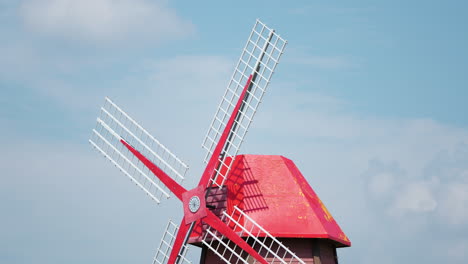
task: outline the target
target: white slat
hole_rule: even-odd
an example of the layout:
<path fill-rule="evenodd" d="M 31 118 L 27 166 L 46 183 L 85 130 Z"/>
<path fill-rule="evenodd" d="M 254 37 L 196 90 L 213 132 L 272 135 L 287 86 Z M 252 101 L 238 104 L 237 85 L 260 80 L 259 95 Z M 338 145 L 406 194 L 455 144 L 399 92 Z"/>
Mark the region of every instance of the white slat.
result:
<path fill-rule="evenodd" d="M 168 262 L 173 246 L 179 228 L 178 225 L 169 220 L 160 242 L 159 246 L 153 259 L 153 264 L 165 264 Z M 186 255 L 188 251 L 187 243 L 182 246 L 181 252 L 179 252 L 179 264 L 191 264 L 192 262 L 187 259 Z"/>
<path fill-rule="evenodd" d="M 286 45 L 287 41 L 283 39 L 271 29 L 261 22 L 257 20 L 252 30 L 226 90 L 223 96 L 203 142 L 202 147 L 207 151 L 204 160 L 206 164 L 209 161 L 235 106 L 244 87 L 250 75 L 253 76 L 252 82 L 242 107 L 237 114 L 236 122 L 230 132 L 229 139 L 220 158 L 220 165 L 211 181 L 221 187 L 224 183 L 225 178 L 235 160 L 231 158 L 225 161 L 226 158 L 236 156 L 239 150 L 254 116 L 265 92 L 275 69 Z M 220 168 L 227 167 L 226 173 L 222 173 Z"/>
<path fill-rule="evenodd" d="M 103 107 L 101 107 L 100 115 L 97 119 L 97 124 L 89 141 L 93 147 L 101 153 L 138 186 L 154 200 L 159 203 L 162 197 L 170 198 L 169 191 L 150 170 L 127 149 L 120 140 L 124 140 L 171 177 L 178 182 L 182 182 L 189 167 L 178 158 L 114 103 L 109 99 L 105 97 L 105 102 Z"/>
<path fill-rule="evenodd" d="M 292 263 L 298 263 L 305 264 L 305 262 L 298 257 L 289 249 L 251 218 L 237 207 L 234 207 L 233 213 L 230 215 L 223 211 L 223 221 L 225 221 L 228 226 L 235 226 L 235 230 L 241 230 L 239 234 L 241 236 L 246 236 L 246 242 L 249 244 L 270 263 L 281 263 L 285 264 Z M 217 255 L 226 263 L 248 263 L 246 261 L 248 254 L 235 244 L 210 227 L 208 227 L 204 236 L 202 243 L 205 245 Z M 254 263 L 258 263 L 256 260 Z"/>

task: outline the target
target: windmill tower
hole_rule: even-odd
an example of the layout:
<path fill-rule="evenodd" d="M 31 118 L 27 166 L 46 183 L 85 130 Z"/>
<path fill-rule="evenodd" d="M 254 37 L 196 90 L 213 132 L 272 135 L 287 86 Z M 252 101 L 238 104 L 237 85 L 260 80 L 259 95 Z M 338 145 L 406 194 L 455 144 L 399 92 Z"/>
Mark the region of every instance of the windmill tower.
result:
<path fill-rule="evenodd" d="M 181 184 L 189 167 L 183 162 L 112 101 L 106 98 L 90 141 L 91 145 L 103 155 L 155 201 L 159 204 L 163 197 L 169 198 L 171 193 L 183 203 L 184 216 L 179 226 L 169 220 L 152 264 L 192 263 L 185 257 L 189 243 L 203 248 L 200 263 L 337 263 L 335 248 L 351 244 L 292 161 L 280 156 L 237 155 L 242 143 L 286 45 L 286 41 L 257 19 L 202 145 L 206 151 L 205 161 L 206 167 L 196 187 L 188 190 Z"/>

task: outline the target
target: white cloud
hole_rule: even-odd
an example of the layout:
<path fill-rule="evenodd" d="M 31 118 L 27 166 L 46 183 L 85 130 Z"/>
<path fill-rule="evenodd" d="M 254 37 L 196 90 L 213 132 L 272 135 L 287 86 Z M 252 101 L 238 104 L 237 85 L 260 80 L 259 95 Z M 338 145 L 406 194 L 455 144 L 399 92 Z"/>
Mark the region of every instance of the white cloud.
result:
<path fill-rule="evenodd" d="M 466 241 L 455 241 L 444 247 L 447 248 L 448 254 L 450 257 L 459 261 L 465 261 L 468 257 L 468 241 L 464 240 Z"/>
<path fill-rule="evenodd" d="M 159 207 L 127 178 L 84 142 L 73 144 L 62 142 L 53 142 L 41 143 L 22 138 L 20 142 L 15 135 L 8 140 L 0 139 L 4 148 L 0 155 L 0 168 L 2 168 L 0 191 L 0 207 L 3 211 L 0 232 L 3 238 L 0 242 L 0 257 L 11 256 L 10 263 L 19 263 L 32 258 L 41 263 L 94 263 L 110 261 L 114 263 L 142 262 L 151 260 L 154 249 L 163 231 L 158 227 L 166 224 L 167 218 L 161 217 L 161 210 L 172 217 L 179 217 L 180 213 L 172 207 L 168 206 L 174 199 Z M 78 247 L 81 253 L 71 259 Z M 9 140 L 15 138 L 14 144 Z"/>
<path fill-rule="evenodd" d="M 396 242 L 420 245 L 426 233 L 433 232 L 445 233 L 452 229 L 459 230 L 466 227 L 467 186 L 467 172 L 464 142 L 468 142 L 468 131 L 428 119 L 395 119 L 371 117 L 352 113 L 347 103 L 334 97 L 297 90 L 292 86 L 281 86 L 276 75 L 242 149 L 242 153 L 267 154 L 281 154 L 293 159 L 327 206 L 354 244 L 353 248 L 337 252 L 341 259 L 356 263 L 366 263 L 365 259 L 379 260 Z M 213 113 L 226 86 L 234 63 L 222 57 L 212 56 L 179 56 L 156 61 L 152 60 L 137 64 L 117 81 L 120 86 L 108 95 L 126 111 L 179 156 L 188 162 L 191 167 L 188 181 L 195 181 L 201 161 L 200 144 Z M 27 161 L 38 159 L 26 173 L 21 167 L 11 169 L 9 174 L 34 174 L 50 176 L 47 188 L 53 189 L 54 180 L 61 186 L 72 184 L 81 190 L 92 183 L 92 199 L 99 200 L 101 205 L 114 198 L 111 211 L 116 214 L 119 204 L 128 204 L 129 199 L 146 199 L 137 188 L 127 187 L 130 183 L 104 160 L 94 153 L 76 155 L 65 149 L 54 147 L 49 150 L 58 153 L 60 164 L 65 165 L 55 174 L 46 175 L 53 164 L 51 155 L 41 155 L 40 148 L 50 148 L 42 144 L 36 151 L 30 152 Z M 111 213 L 90 209 L 99 220 L 91 238 L 103 233 L 109 237 L 99 237 L 83 250 L 83 255 L 96 259 L 90 248 L 108 240 L 110 247 L 102 250 L 118 260 L 132 255 L 144 259 L 135 249 L 127 252 L 114 251 L 116 244 L 132 244 L 113 232 L 125 223 L 132 223 L 134 215 L 121 213 L 109 228 L 105 222 Z M 152 210 L 151 220 L 164 221 L 160 216 L 162 210 L 151 208 L 139 200 L 134 200 L 135 208 Z M 47 92 L 59 99 L 71 97 L 67 92 L 76 92 L 84 99 L 91 97 L 88 92 L 70 90 Z M 85 216 L 89 201 L 79 202 L 79 192 L 74 191 L 75 204 Z M 90 218 L 85 217 L 72 222 L 83 230 L 93 224 Z M 425 248 L 402 248 L 403 254 L 425 254 Z M 135 231 L 139 234 L 154 226 L 148 220 Z M 155 245 L 159 237 L 146 234 L 143 241 Z M 53 190 L 49 195 L 60 200 L 68 195 Z M 93 116 L 81 124 L 82 128 L 92 127 Z M 39 201 L 54 203 L 52 198 L 39 197 Z M 67 178 L 59 178 L 68 171 L 68 166 L 72 170 Z M 138 216 L 147 219 L 145 212 L 138 211 Z M 57 232 L 50 232 L 50 236 L 61 237 Z M 143 254 L 150 255 L 151 250 L 144 249 Z M 142 241 L 134 235 L 132 242 Z M 32 195 L 27 191 L 21 191 L 24 196 Z M 52 225 L 43 227 L 57 231 Z M 388 263 L 395 262 L 390 255 Z M 154 231 L 163 231 L 158 227 L 154 227 Z M 69 218 L 75 215 L 68 211 Z M 20 183 L 13 188 L 21 188 Z M 126 230 L 125 236 L 132 232 Z M 72 234 L 77 231 L 67 230 Z M 447 234 L 440 237 L 447 239 Z M 69 146 L 75 148 L 84 146 Z"/>
<path fill-rule="evenodd" d="M 67 244 L 79 249 L 82 254 L 71 262 L 78 263 L 102 262 L 101 258 L 117 263 L 128 263 L 136 259 L 140 262 L 150 259 L 163 231 L 167 218 L 180 219 L 179 204 L 173 199 L 158 208 L 121 173 L 91 148 L 84 138 L 77 144 L 68 144 L 53 140 L 40 143 L 36 137 L 30 141 L 13 132 L 4 145 L 5 152 L 0 155 L 0 166 L 4 172 L 0 177 L 4 184 L 0 188 L 0 196 L 4 197 L 0 205 L 9 215 L 5 222 L 14 226 L 8 230 L 0 229 L 0 233 L 4 234 L 15 248 L 23 248 L 40 262 L 49 263 L 63 263 L 67 255 L 71 255 L 69 247 L 63 248 L 60 241 L 67 241 L 63 234 L 74 238 Z M 126 92 L 115 88 L 109 96 L 121 99 L 115 101 L 140 122 L 168 147 L 191 165 L 191 176 L 185 184 L 198 180 L 196 170 L 202 163 L 198 151 L 201 140 L 219 98 L 227 83 L 233 63 L 221 57 L 209 56 L 181 56 L 156 62 L 152 60 L 135 68 L 122 77 L 122 86 L 126 86 Z M 43 241 L 39 235 L 29 238 L 32 243 L 41 243 L 38 248 L 23 244 L 22 234 L 31 235 L 34 230 L 44 230 L 51 241 Z M 97 104 L 90 108 L 94 115 L 86 121 L 79 120 L 87 136 L 91 131 L 98 108 Z M 69 98 L 68 91 L 47 91 L 58 100 Z M 75 90 L 72 98 L 92 98 L 87 91 Z M 50 248 L 60 250 L 59 254 L 54 255 Z M 202 100 L 209 100 L 210 104 L 204 104 Z M 22 162 L 15 162 L 20 155 Z M 22 256 L 18 251 L 13 256 Z M 62 126 L 70 125 L 68 120 Z M 190 249 L 196 255 L 198 250 Z M 24 222 L 14 222 L 24 218 Z M 138 94 L 132 88 L 138 88 Z M 21 198 L 27 202 L 15 200 Z M 28 219 L 34 219 L 32 225 Z M 21 228 L 27 222 L 27 228 Z M 27 254 L 26 259 L 33 258 Z M 80 111 L 81 116 L 87 115 Z"/>
<path fill-rule="evenodd" d="M 447 222 L 451 225 L 466 225 L 468 222 L 468 184 L 466 183 L 454 182 L 456 183 L 448 183 L 445 187 L 441 189 L 440 195 L 441 203 L 442 201 L 441 208 L 439 212 L 439 216 L 443 222 Z"/>
<path fill-rule="evenodd" d="M 377 196 L 378 197 L 380 196 L 389 194 L 394 189 L 395 185 L 395 177 L 396 176 L 391 173 L 387 172 L 382 172 L 384 173 L 379 173 L 370 178 L 368 185 L 369 190 L 373 196 Z"/>
<path fill-rule="evenodd" d="M 394 209 L 399 211 L 395 213 L 406 212 L 430 212 L 435 210 L 437 206 L 437 203 L 429 185 L 424 182 L 417 182 L 409 184 L 402 189 L 397 191 L 395 194 L 396 198 L 394 204 Z"/>
<path fill-rule="evenodd" d="M 399 253 L 417 255 L 445 254 L 463 263 L 467 246 L 466 241 L 447 253 L 427 251 L 425 245 L 434 242 L 423 237 L 440 235 L 440 239 L 450 240 L 454 233 L 466 230 L 468 219 L 468 170 L 465 146 L 457 150 L 460 143 L 468 142 L 468 131 L 428 119 L 394 119 L 353 114 L 347 102 L 331 96 L 293 89 L 295 84 L 281 86 L 276 74 L 242 149 L 243 153 L 266 154 L 281 154 L 293 159 L 353 242 L 353 248 L 338 253 L 344 262 L 363 263 L 366 258 L 382 262 L 394 263 L 396 257 L 388 255 L 389 248 L 402 245 Z M 5 214 L 12 227 L 7 234 L 15 240 L 9 245 L 29 253 L 26 259 L 49 263 L 64 263 L 73 253 L 68 248 L 80 248 L 80 259 L 74 259 L 75 263 L 110 262 L 141 262 L 151 257 L 152 249 L 158 243 L 160 228 L 166 219 L 160 217 L 175 210 L 168 207 L 155 209 L 149 200 L 121 174 L 87 146 L 85 137 L 80 144 L 68 144 L 43 138 L 34 127 L 27 127 L 34 143 L 28 142 L 10 123 L 13 119 L 0 116 L 9 144 L 4 150 L 0 164 L 3 169 L 1 191 L 2 205 L 9 206 Z M 141 66 L 141 61 L 127 63 L 134 69 L 114 78 L 112 91 L 107 94 L 171 149 L 191 165 L 190 181 L 196 181 L 198 166 L 202 166 L 200 144 L 213 113 L 226 86 L 233 64 L 225 58 L 214 56 L 179 56 L 156 61 L 152 60 Z M 40 34 L 98 43 L 125 40 L 139 42 L 177 38 L 193 32 L 193 26 L 179 17 L 165 2 L 138 0 L 75 0 L 27 0 L 21 5 L 20 14 L 28 29 Z M 34 77 L 32 83 L 39 83 L 44 94 L 69 106 L 64 112 L 73 108 L 83 119 L 47 120 L 61 129 L 76 121 L 82 130 L 73 133 L 89 133 L 100 103 L 103 83 L 96 79 L 96 86 L 88 87 L 67 78 L 37 81 Z M 3 44 L 2 53 L 5 62 L 0 62 L 0 76 L 11 76 L 9 70 L 18 68 L 17 79 L 27 78 L 31 71 L 41 77 L 46 69 L 51 76 L 83 71 L 74 65 L 80 57 L 54 58 L 47 65 L 48 55 L 26 39 L 22 46 Z M 347 69 L 359 66 L 355 59 L 344 56 L 299 56 L 295 62 L 323 69 Z M 95 67 L 99 62 L 111 66 L 115 61 L 105 61 L 100 57 L 94 60 L 82 58 L 81 68 Z M 41 243 L 33 232 L 39 229 L 44 230 L 54 243 Z M 67 140 L 77 137 L 58 130 L 58 137 Z M 39 115 L 47 115 L 41 107 L 33 110 Z M 374 159 L 382 162 L 377 166 L 370 165 Z M 52 260 L 57 251 L 63 258 Z M 14 122 L 30 122 L 25 119 L 15 119 Z M 135 219 L 141 219 L 137 226 L 133 225 Z M 110 255 L 113 259 L 99 260 Z M 108 71 L 97 71 L 99 76 Z M 27 240 L 34 244 L 25 246 Z M 82 239 L 77 242 L 69 237 Z"/>
<path fill-rule="evenodd" d="M 293 160 L 318 194 L 353 243 L 353 248 L 337 252 L 341 258 L 354 263 L 367 263 L 367 258 L 374 263 L 390 250 L 396 250 L 413 260 L 424 253 L 425 249 L 413 246 L 429 240 L 432 235 L 444 240 L 451 240 L 455 235 L 451 232 L 459 232 L 467 229 L 465 190 L 466 179 L 462 179 L 466 172 L 468 161 L 468 130 L 429 119 L 405 118 L 387 118 L 353 112 L 351 105 L 335 100 L 323 99 L 323 105 L 319 102 L 321 97 L 303 90 L 285 89 L 274 80 L 256 119 L 248 137 L 244 152 L 282 154 Z M 444 252 L 444 257 L 452 263 L 463 263 Z M 399 257 L 389 257 L 390 264 Z M 446 185 L 451 182 L 457 186 Z"/>
<path fill-rule="evenodd" d="M 125 42 L 138 42 L 151 40 L 159 42 L 168 39 L 182 37 L 193 32 L 193 25 L 182 19 L 162 1 L 136 0 L 25 0 L 20 7 L 20 13 L 26 26 L 32 30 L 41 33 L 89 42 L 106 42 L 128 40 Z"/>
<path fill-rule="evenodd" d="M 120 78 L 119 85 L 124 88 L 117 90 L 114 95 L 109 94 L 110 97 L 126 95 L 125 99 L 128 105 L 136 110 L 143 108 L 142 105 L 147 105 L 155 111 L 176 115 L 181 114 L 187 115 L 193 113 L 184 113 L 184 109 L 178 107 L 186 105 L 188 110 L 196 105 L 198 111 L 205 108 L 210 108 L 210 115 L 213 114 L 214 106 L 224 91 L 229 79 L 234 62 L 230 61 L 226 58 L 217 56 L 194 55 L 192 56 L 179 56 L 157 60 L 151 59 L 136 65 Z M 132 87 L 138 87 L 138 94 L 136 95 Z M 214 105 L 205 104 L 209 102 Z"/>
<path fill-rule="evenodd" d="M 192 93 L 196 94 L 203 93 L 210 91 L 211 86 L 219 85 L 219 81 L 223 83 L 220 88 L 222 90 L 228 84 L 229 76 L 235 63 L 219 56 L 204 56 L 200 55 L 196 56 L 192 55 L 193 56 L 178 56 L 171 58 L 153 62 L 150 65 L 152 72 L 149 77 L 150 81 L 157 82 L 158 85 L 172 88 L 183 89 L 184 93 Z"/>

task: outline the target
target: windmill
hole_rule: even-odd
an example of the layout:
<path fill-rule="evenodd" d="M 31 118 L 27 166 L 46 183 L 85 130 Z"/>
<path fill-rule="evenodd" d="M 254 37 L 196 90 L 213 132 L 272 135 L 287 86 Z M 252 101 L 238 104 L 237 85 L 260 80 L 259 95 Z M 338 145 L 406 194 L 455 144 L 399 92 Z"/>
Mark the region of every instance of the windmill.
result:
<path fill-rule="evenodd" d="M 90 140 L 91 145 L 127 176 L 157 203 L 172 194 L 183 203 L 184 216 L 179 225 L 169 220 L 153 261 L 154 264 L 192 263 L 185 257 L 189 243 L 203 248 L 200 263 L 304 263 L 309 262 L 293 252 L 295 245 L 303 245 L 295 237 L 307 239 L 321 238 L 334 243 L 332 248 L 350 245 L 346 237 L 323 205 L 292 162 L 281 157 L 280 162 L 272 162 L 279 157 L 273 156 L 238 155 L 242 143 L 285 47 L 287 42 L 274 31 L 257 19 L 210 126 L 202 145 L 206 152 L 204 160 L 206 166 L 197 186 L 189 191 L 181 185 L 188 169 L 187 165 L 177 157 L 111 100 L 106 98 Z M 285 237 L 278 238 L 278 226 L 271 223 L 279 220 L 264 222 L 261 217 L 267 217 L 268 207 L 264 199 L 255 203 L 260 206 L 247 208 L 249 212 L 245 211 L 244 199 L 236 195 L 249 193 L 235 188 L 245 183 L 250 176 L 261 185 L 259 178 L 268 179 L 269 174 L 271 179 L 283 180 L 282 176 L 288 176 L 288 182 L 295 182 L 298 191 L 313 210 L 309 212 L 306 208 L 298 207 L 297 214 L 312 218 L 317 221 L 319 227 L 306 234 L 300 232 L 288 231 Z M 276 167 L 281 173 L 268 172 L 260 164 L 265 160 Z M 247 162 L 260 167 L 253 175 L 249 175 Z M 260 221 L 256 222 L 251 212 L 260 212 Z M 268 187 L 263 193 L 268 196 L 272 189 Z"/>

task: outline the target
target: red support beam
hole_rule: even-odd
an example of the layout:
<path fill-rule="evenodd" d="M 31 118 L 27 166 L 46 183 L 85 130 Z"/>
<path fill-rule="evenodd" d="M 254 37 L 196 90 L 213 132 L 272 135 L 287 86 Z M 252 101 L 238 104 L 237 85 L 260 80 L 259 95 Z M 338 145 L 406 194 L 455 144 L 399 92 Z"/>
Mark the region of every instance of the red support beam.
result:
<path fill-rule="evenodd" d="M 185 220 L 182 220 L 181 225 L 180 223 L 179 229 L 174 242 L 169 259 L 167 264 L 174 264 L 177 259 L 178 254 L 181 252 L 181 249 L 184 244 L 185 238 L 190 228 L 190 224 L 185 224 Z"/>
<path fill-rule="evenodd" d="M 143 155 L 122 139 L 121 138 L 121 143 L 126 146 L 128 150 L 134 154 L 156 177 L 161 180 L 165 186 L 169 188 L 169 189 L 178 199 L 182 201 L 182 194 L 187 191 L 186 189 L 179 184 L 153 163 L 149 160 Z"/>
<path fill-rule="evenodd" d="M 230 132 L 243 101 L 247 92 L 249 86 L 251 85 L 252 75 L 250 75 L 244 88 L 243 89 L 241 94 L 237 103 L 223 132 L 220 138 L 206 167 L 198 185 L 199 186 L 207 187 L 208 183 L 210 179 L 213 175 L 215 169 L 218 164 L 218 160 L 221 153 L 223 149 Z"/>

